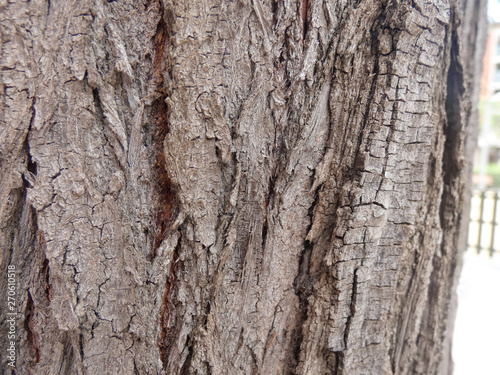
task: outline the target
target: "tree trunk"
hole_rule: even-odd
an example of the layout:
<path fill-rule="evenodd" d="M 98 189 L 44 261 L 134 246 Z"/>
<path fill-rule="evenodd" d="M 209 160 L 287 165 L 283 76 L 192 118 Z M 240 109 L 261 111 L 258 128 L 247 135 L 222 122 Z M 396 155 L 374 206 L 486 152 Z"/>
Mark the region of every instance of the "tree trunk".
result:
<path fill-rule="evenodd" d="M 438 374 L 451 374 L 450 341 L 454 316 L 454 295 L 467 224 L 468 152 L 474 143 L 478 69 L 485 29 L 485 2 L 480 0 L 282 0 L 241 0 L 1 1 L 0 9 L 2 27 L 0 160 L 1 290 L 7 296 L 7 267 L 15 265 L 16 309 L 15 371 L 7 359 L 9 323 L 7 297 L 1 298 L 1 355 L 4 374 Z"/>

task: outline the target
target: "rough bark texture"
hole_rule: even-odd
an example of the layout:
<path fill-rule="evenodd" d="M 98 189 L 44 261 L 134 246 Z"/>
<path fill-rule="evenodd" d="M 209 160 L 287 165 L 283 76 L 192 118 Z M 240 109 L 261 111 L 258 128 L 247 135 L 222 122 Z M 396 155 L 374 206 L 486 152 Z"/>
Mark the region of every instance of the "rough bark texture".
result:
<path fill-rule="evenodd" d="M 279 0 L 121 0 L 58 0 L 4 1 L 0 1 L 1 32 L 0 235 L 2 275 L 10 264 L 17 267 L 18 312 L 17 371 L 6 366 L 6 339 L 0 342 L 3 373 L 72 374 L 451 374 L 450 344 L 454 312 L 453 295 L 463 241 L 468 174 L 466 151 L 473 142 L 477 70 L 474 65 L 481 55 L 486 1 L 477 0 Z M 2 298 L 1 338 L 8 330 Z M 6 290 L 6 278 L 1 276 L 1 291 Z"/>

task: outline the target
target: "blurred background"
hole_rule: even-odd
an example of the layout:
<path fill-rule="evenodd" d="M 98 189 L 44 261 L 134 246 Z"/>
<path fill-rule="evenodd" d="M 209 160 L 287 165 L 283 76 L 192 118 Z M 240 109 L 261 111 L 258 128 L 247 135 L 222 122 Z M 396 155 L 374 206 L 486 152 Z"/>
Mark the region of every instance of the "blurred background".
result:
<path fill-rule="evenodd" d="M 453 344 L 453 356 L 455 363 L 454 375 L 500 375 L 500 362 L 496 356 L 500 354 L 500 206 L 500 122 L 500 0 L 488 0 L 488 15 L 489 27 L 487 45 L 483 62 L 483 71 L 479 106 L 480 112 L 480 128 L 477 148 L 474 157 L 473 191 L 471 201 L 471 217 L 468 236 L 468 248 L 465 254 L 463 269 L 458 289 L 458 307 Z"/>

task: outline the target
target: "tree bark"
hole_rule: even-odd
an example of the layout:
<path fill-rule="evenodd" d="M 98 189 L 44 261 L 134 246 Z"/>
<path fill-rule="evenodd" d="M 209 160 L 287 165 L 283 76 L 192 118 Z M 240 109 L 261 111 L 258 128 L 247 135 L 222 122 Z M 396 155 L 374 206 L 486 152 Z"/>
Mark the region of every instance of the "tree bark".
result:
<path fill-rule="evenodd" d="M 16 369 L 7 366 L 7 339 L 0 343 L 3 374 L 452 374 L 450 343 L 455 310 L 454 295 L 466 233 L 470 150 L 475 142 L 477 85 L 485 29 L 485 1 L 477 0 L 355 0 L 240 0 L 4 1 L 0 1 L 2 110 L 0 134 L 0 236 L 2 276 L 11 264 L 16 267 L 17 314 Z M 2 297 L 1 338 L 8 333 L 7 300 Z M 1 291 L 7 291 L 7 277 L 1 276 Z"/>

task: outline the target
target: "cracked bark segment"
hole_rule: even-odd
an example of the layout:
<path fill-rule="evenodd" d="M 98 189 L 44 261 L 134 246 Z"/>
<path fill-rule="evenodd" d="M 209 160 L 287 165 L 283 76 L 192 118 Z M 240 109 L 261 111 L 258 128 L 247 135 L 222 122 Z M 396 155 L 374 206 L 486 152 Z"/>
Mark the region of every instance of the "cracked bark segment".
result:
<path fill-rule="evenodd" d="M 158 24 L 165 24 L 163 10 L 159 1 L 97 2 L 81 1 L 67 4 L 35 2 L 2 5 L 2 14 L 6 19 L 2 37 L 2 84 L 11 86 L 12 95 L 3 102 L 2 151 L 2 225 L 7 225 L 7 232 L 2 232 L 2 249 L 11 249 L 9 253 L 2 253 L 2 267 L 12 263 L 32 270 L 19 278 L 20 315 L 25 321 L 19 325 L 21 339 L 18 364 L 29 373 L 157 373 L 161 371 L 157 342 L 159 335 L 158 320 L 149 318 L 159 315 L 164 282 L 167 276 L 163 271 L 171 256 L 170 242 L 162 242 L 172 203 L 164 167 L 155 168 L 154 163 L 160 163 L 165 124 L 160 118 L 163 110 L 156 102 L 164 99 L 166 83 L 153 69 L 162 73 L 165 37 L 156 35 Z M 36 233 L 33 238 L 43 238 L 43 247 L 34 239 L 21 239 L 20 233 Z M 46 273 L 51 286 L 44 286 L 42 274 Z M 29 169 L 36 165 L 35 173 Z"/>
<path fill-rule="evenodd" d="M 485 6 L 478 1 L 383 1 L 261 0 L 227 1 L 155 0 L 97 1 L 0 3 L 2 54 L 0 153 L 0 222 L 1 268 L 14 263 L 22 271 L 18 282 L 20 323 L 19 365 L 28 373 L 283 374 L 450 374 L 449 342 L 453 309 L 453 288 L 457 279 L 468 167 L 464 159 L 476 113 L 469 101 L 478 94 L 471 60 L 479 61 L 481 41 Z"/>
<path fill-rule="evenodd" d="M 207 83 L 196 74 L 173 74 L 173 82 L 196 93 L 172 98 L 174 122 L 180 123 L 177 139 L 174 130 L 165 147 L 183 151 L 170 161 L 171 174 L 181 176 L 175 182 L 187 197 L 180 200 L 194 208 L 192 194 L 199 182 L 204 202 L 213 201 L 213 209 L 200 205 L 189 217 L 204 216 L 188 223 L 191 239 L 199 230 L 202 250 L 213 244 L 203 239 L 205 231 L 223 230 L 216 237 L 226 238 L 224 245 L 208 252 L 207 261 L 189 260 L 192 268 L 182 269 L 189 278 L 175 287 L 182 292 L 173 314 L 197 311 L 188 301 L 196 300 L 195 306 L 209 306 L 209 311 L 178 325 L 179 340 L 166 369 L 175 372 L 180 360 L 185 371 L 228 373 L 251 372 L 276 367 L 276 372 L 287 371 L 275 363 L 296 357 L 296 373 L 321 373 L 404 372 L 416 362 L 418 333 L 423 324 L 430 324 L 442 343 L 444 323 L 437 320 L 443 313 L 425 317 L 422 313 L 429 300 L 427 295 L 438 283 L 429 279 L 439 246 L 455 247 L 442 239 L 447 229 L 440 218 L 440 201 L 447 198 L 447 182 L 441 179 L 444 170 L 433 161 L 445 159 L 446 134 L 441 131 L 449 116 L 443 94 L 447 87 L 438 78 L 450 71 L 448 60 L 456 10 L 442 2 L 432 5 L 416 2 L 409 4 L 368 3 L 338 4 L 341 16 L 334 17 L 331 7 L 312 1 L 306 43 L 298 67 L 283 67 L 280 60 L 266 59 L 269 43 L 280 57 L 302 49 L 300 37 L 280 46 L 280 35 L 272 35 L 259 7 L 252 2 L 238 10 L 247 13 L 250 33 L 244 33 L 245 22 L 232 30 L 239 45 L 249 45 L 250 71 L 262 81 L 266 65 L 277 66 L 274 88 L 250 82 L 236 121 L 230 114 L 225 117 L 233 138 L 233 184 L 224 190 L 236 212 L 230 223 L 214 228 L 212 213 L 224 205 L 224 196 L 218 201 L 206 195 L 207 185 L 220 192 L 221 178 L 214 182 L 211 157 L 203 157 L 204 172 L 192 177 L 197 167 L 179 166 L 181 158 L 199 166 L 198 152 L 206 155 L 202 132 L 209 141 L 219 123 L 211 119 L 206 110 L 181 110 L 181 104 L 196 97 L 206 101 L 213 86 L 225 86 L 217 72 L 226 67 L 202 52 L 213 42 L 214 28 L 190 10 L 177 17 L 181 20 L 177 44 L 183 47 L 174 53 L 180 69 L 194 72 L 192 65 L 199 55 L 214 74 Z M 277 91 L 270 104 L 282 105 L 273 117 L 276 136 L 283 144 L 272 146 L 281 154 L 279 159 L 268 158 L 269 170 L 253 150 L 256 124 L 264 136 L 269 123 L 257 116 L 267 110 L 264 98 Z M 204 268 L 209 280 L 216 275 L 203 300 L 194 286 L 199 280 L 194 270 L 207 262 L 218 266 Z M 186 151 L 180 133 L 194 132 L 183 139 L 195 139 L 200 144 Z M 226 53 L 227 62 L 235 52 L 238 65 L 248 57 L 238 49 Z M 459 212 L 464 198 L 454 199 L 450 210 Z M 289 259 L 302 260 L 300 276 L 286 278 L 300 267 Z M 302 13 L 297 29 L 304 28 L 304 3 L 296 4 Z M 248 183 L 250 177 L 253 183 L 239 200 L 234 198 Z M 255 61 L 255 40 L 259 40 L 262 57 Z M 284 93 L 281 101 L 283 83 L 293 88 L 292 94 Z M 265 272 L 279 269 L 279 281 Z M 250 136 L 250 145 L 239 132 L 243 128 Z M 430 363 L 433 371 L 440 358 L 438 353 Z M 444 280 L 440 290 L 449 290 L 450 284 Z M 462 178 L 461 172 L 453 176 L 454 184 Z M 248 71 L 244 64 L 235 74 Z M 280 14 L 280 4 L 274 7 L 275 14 Z M 452 196 L 464 197 L 461 189 Z M 448 296 L 437 302 L 443 307 Z M 295 334 L 288 334 L 289 327 L 295 327 Z M 231 14 L 231 8 L 226 6 L 224 14 Z M 210 217 L 211 227 L 202 223 Z M 283 113 L 289 113 L 283 127 Z M 246 80 L 232 78 L 240 85 Z M 264 212 L 256 203 L 264 202 Z M 294 112 L 291 103 L 302 110 Z M 196 319 L 206 322 L 201 328 Z M 312 221 L 305 216 L 312 211 Z M 208 120 L 204 128 L 198 123 Z M 448 234 L 455 239 L 457 231 Z M 285 258 L 288 264 L 279 268 Z M 250 356 L 250 364 L 242 362 Z"/>

